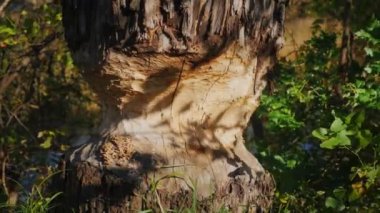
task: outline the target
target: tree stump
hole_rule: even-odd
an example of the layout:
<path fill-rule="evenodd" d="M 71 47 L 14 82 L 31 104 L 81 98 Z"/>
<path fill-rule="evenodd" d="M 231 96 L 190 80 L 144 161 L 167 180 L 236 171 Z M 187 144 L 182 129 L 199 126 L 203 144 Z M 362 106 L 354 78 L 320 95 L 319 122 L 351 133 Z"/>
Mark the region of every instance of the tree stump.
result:
<path fill-rule="evenodd" d="M 285 6 L 285 1 L 279 0 L 62 0 L 65 36 L 75 62 L 103 104 L 103 120 L 96 135 L 79 147 L 74 148 L 67 156 L 64 177 L 64 204 L 56 211 L 95 212 L 132 212 L 149 209 L 155 212 L 188 208 L 201 212 L 213 212 L 225 209 L 235 212 L 262 212 L 270 207 L 275 185 L 271 177 L 244 145 L 243 132 L 259 103 L 259 98 L 266 85 L 265 74 L 273 67 L 278 49 L 282 46 Z"/>

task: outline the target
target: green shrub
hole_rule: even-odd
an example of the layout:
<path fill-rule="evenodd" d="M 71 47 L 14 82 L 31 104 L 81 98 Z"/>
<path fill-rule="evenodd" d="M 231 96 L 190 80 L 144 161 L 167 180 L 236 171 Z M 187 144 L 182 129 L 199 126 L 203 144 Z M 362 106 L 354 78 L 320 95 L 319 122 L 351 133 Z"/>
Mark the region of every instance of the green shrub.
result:
<path fill-rule="evenodd" d="M 379 20 L 375 20 L 366 28 L 359 31 L 355 34 L 358 41 L 365 46 L 365 63 L 354 62 L 348 71 L 348 80 L 344 81 L 339 74 L 339 48 L 337 47 L 336 34 L 319 30 L 315 31 L 313 37 L 300 48 L 295 60 L 281 60 L 274 74 L 275 89 L 262 97 L 262 103 L 258 113 L 264 125 L 264 138 L 256 141 L 260 160 L 273 174 L 277 181 L 276 202 L 274 208 L 281 212 L 318 212 L 355 211 L 376 212 L 380 207 L 380 167 L 378 163 L 380 152 L 380 80 L 379 76 L 380 64 L 380 24 Z"/>

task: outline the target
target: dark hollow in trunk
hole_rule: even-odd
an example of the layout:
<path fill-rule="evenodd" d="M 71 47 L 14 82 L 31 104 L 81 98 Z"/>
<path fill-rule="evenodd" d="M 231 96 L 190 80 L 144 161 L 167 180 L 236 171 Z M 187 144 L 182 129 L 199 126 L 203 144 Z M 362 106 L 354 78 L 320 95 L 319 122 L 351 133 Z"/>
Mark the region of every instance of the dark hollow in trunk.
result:
<path fill-rule="evenodd" d="M 259 104 L 259 98 L 266 85 L 265 75 L 273 66 L 278 49 L 282 46 L 285 6 L 285 1 L 281 0 L 63 0 L 62 5 L 65 36 L 75 62 L 103 103 L 103 120 L 98 131 L 86 143 L 72 149 L 66 160 L 66 169 L 62 177 L 64 190 L 63 205 L 56 211 L 95 212 L 132 212 L 143 209 L 151 209 L 155 211 L 179 210 L 193 206 L 200 212 L 214 212 L 224 208 L 236 212 L 255 212 L 268 209 L 271 204 L 274 187 L 273 180 L 256 159 L 245 147 L 242 135 L 250 117 Z"/>

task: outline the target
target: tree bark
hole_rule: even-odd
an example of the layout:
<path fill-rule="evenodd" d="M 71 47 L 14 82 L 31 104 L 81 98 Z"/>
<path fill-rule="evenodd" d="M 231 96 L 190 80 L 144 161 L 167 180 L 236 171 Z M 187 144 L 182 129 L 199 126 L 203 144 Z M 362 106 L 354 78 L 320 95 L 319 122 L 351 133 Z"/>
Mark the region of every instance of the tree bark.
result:
<path fill-rule="evenodd" d="M 352 50 L 353 36 L 351 28 L 351 16 L 352 4 L 352 0 L 345 0 L 344 5 L 344 9 L 342 17 L 343 27 L 342 38 L 341 51 L 340 56 L 339 69 L 341 77 L 341 83 L 344 84 L 347 80 L 349 69 L 351 65 L 352 61 Z"/>
<path fill-rule="evenodd" d="M 254 212 L 269 209 L 273 195 L 274 183 L 271 177 L 244 145 L 243 132 L 259 103 L 259 98 L 266 85 L 265 73 L 273 67 L 278 49 L 282 46 L 285 5 L 285 1 L 276 0 L 84 0 L 63 0 L 62 5 L 65 36 L 75 61 L 103 104 L 103 120 L 96 135 L 84 144 L 68 153 L 66 171 L 64 175 L 64 208 L 58 209 L 66 211 L 72 209 L 78 212 L 131 212 L 143 209 L 151 209 L 155 211 L 177 210 L 194 206 L 201 212 L 213 212 L 225 208 L 235 212 L 247 211 Z"/>

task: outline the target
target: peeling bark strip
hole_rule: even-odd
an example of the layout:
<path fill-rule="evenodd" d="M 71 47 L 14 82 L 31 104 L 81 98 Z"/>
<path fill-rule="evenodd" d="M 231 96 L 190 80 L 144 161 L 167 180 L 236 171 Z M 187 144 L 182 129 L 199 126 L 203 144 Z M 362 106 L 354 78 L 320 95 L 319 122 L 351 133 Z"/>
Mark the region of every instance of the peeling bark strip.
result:
<path fill-rule="evenodd" d="M 197 199 L 199 212 L 214 212 L 224 207 L 234 212 L 254 212 L 268 209 L 273 195 L 273 181 L 257 160 L 244 146 L 243 132 L 259 103 L 259 98 L 266 84 L 265 75 L 274 64 L 276 51 L 282 46 L 283 27 L 286 1 L 281 0 L 63 0 L 62 5 L 66 39 L 76 62 L 104 105 L 103 120 L 98 132 L 85 144 L 72 150 L 67 159 L 68 170 L 65 180 L 65 195 L 63 211 L 73 209 L 78 212 L 128 212 L 144 209 L 160 211 L 171 209 L 178 210 L 192 205 L 194 194 Z"/>
<path fill-rule="evenodd" d="M 204 56 L 211 51 L 215 54 L 223 48 L 229 45 L 240 37 L 244 37 L 245 45 L 250 46 L 251 55 L 256 55 L 260 52 L 265 51 L 272 53 L 276 51 L 269 49 L 276 46 L 272 44 L 283 34 L 285 0 L 110 0 L 106 1 L 90 0 L 64 0 L 62 4 L 64 17 L 63 21 L 69 46 L 76 54 L 77 62 L 87 67 L 97 65 L 106 55 L 107 49 L 112 48 L 129 53 L 165 53 L 175 55 L 195 53 L 200 56 Z"/>

